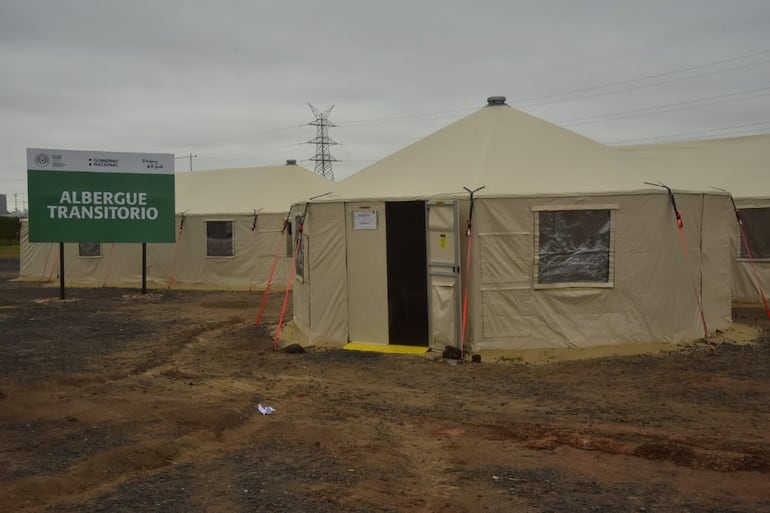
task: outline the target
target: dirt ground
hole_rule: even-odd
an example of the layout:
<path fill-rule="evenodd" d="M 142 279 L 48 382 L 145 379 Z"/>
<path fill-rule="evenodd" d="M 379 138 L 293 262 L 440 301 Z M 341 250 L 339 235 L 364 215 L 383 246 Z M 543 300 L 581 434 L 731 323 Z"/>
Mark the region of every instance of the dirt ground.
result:
<path fill-rule="evenodd" d="M 161 512 L 165 513 L 302 512 L 558 512 L 708 512 L 713 513 L 770 512 L 770 325 L 758 307 L 735 308 L 736 327 L 715 338 L 713 351 L 701 342 L 665 352 L 562 360 L 553 353 L 533 364 L 521 356 L 482 355 L 481 363 L 456 364 L 436 353 L 401 355 L 310 348 L 302 355 L 273 350 L 272 336 L 283 296 L 269 297 L 266 327 L 254 327 L 261 293 L 151 290 L 145 297 L 136 290 L 107 288 L 70 289 L 62 302 L 55 286 L 9 281 L 16 274 L 8 263 L 0 274 L 0 510 L 11 512 Z M 260 415 L 258 404 L 274 407 L 273 415 Z"/>

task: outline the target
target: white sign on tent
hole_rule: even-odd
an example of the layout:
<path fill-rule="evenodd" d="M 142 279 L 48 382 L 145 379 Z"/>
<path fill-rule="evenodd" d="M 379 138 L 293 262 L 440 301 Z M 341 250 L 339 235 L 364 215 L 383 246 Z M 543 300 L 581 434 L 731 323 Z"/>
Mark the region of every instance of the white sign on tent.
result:
<path fill-rule="evenodd" d="M 377 210 L 357 210 L 353 212 L 353 230 L 377 230 Z"/>

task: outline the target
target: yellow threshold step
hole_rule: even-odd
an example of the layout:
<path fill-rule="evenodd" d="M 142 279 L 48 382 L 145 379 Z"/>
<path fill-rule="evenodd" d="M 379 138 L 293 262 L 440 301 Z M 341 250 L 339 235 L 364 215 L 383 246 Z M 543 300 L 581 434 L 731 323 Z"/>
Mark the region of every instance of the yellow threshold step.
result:
<path fill-rule="evenodd" d="M 428 352 L 429 347 L 425 346 L 416 346 L 387 344 L 374 344 L 364 343 L 350 342 L 343 347 L 343 349 L 348 350 L 402 354 L 420 354 Z"/>

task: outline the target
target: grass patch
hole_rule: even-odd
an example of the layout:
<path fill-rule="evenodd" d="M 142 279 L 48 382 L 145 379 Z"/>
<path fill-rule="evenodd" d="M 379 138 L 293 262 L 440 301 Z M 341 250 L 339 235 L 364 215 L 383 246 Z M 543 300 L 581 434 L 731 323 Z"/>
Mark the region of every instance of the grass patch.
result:
<path fill-rule="evenodd" d="M 20 246 L 17 244 L 6 244 L 0 243 L 0 258 L 18 258 L 20 254 Z"/>

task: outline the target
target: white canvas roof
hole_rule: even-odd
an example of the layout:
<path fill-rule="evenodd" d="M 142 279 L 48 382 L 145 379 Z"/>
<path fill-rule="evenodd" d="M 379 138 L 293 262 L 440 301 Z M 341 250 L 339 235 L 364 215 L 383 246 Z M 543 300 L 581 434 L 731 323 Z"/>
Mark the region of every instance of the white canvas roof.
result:
<path fill-rule="evenodd" d="M 751 136 L 657 144 L 617 147 L 620 151 L 638 160 L 649 170 L 650 178 L 667 182 L 667 185 L 678 188 L 694 188 L 707 190 L 713 187 L 724 189 L 730 192 L 737 198 L 770 197 L 770 134 Z"/>
<path fill-rule="evenodd" d="M 257 210 L 263 213 L 272 213 L 287 212 L 291 204 L 303 201 L 312 196 L 326 192 L 333 186 L 333 182 L 303 167 L 296 165 L 284 165 L 267 167 L 224 169 L 191 172 L 187 173 L 179 172 L 175 175 L 176 193 L 176 211 L 192 214 L 237 213 L 250 213 Z"/>
<path fill-rule="evenodd" d="M 486 186 L 480 195 L 520 195 L 563 194 L 587 192 L 609 192 L 650 189 L 644 185 L 641 172 L 633 172 L 630 160 L 616 150 L 575 133 L 502 104 L 486 106 L 466 117 L 377 162 L 338 184 L 333 195 L 323 199 L 346 198 L 422 198 L 446 194 L 464 193 L 463 187 L 474 188 Z"/>

